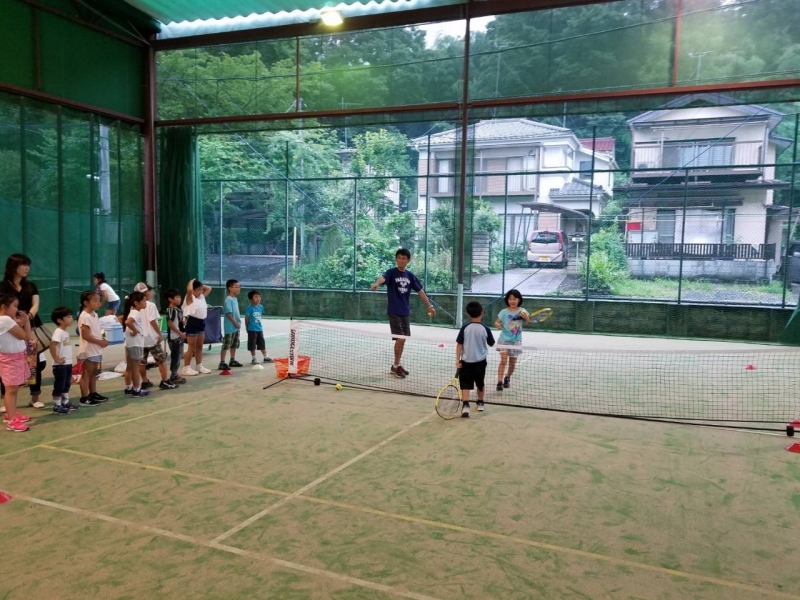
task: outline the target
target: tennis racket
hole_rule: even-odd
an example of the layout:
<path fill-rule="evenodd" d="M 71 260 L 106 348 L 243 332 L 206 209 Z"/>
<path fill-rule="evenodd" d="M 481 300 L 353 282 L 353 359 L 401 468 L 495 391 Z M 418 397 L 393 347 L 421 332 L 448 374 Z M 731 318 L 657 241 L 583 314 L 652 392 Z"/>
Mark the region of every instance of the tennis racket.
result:
<path fill-rule="evenodd" d="M 529 314 L 530 323 L 543 323 L 552 316 L 553 312 L 553 308 L 543 308 Z"/>
<path fill-rule="evenodd" d="M 437 414 L 442 418 L 446 420 L 452 419 L 458 415 L 461 407 L 461 393 L 458 376 L 459 372 L 458 369 L 453 379 L 445 386 L 440 390 L 436 398 L 435 407 Z"/>

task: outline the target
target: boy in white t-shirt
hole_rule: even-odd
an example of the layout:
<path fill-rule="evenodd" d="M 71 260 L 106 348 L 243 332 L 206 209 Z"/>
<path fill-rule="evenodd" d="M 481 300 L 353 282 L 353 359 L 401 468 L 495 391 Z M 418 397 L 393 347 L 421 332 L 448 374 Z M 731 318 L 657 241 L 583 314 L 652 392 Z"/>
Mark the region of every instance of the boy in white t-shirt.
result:
<path fill-rule="evenodd" d="M 79 408 L 70 402 L 69 393 L 72 375 L 72 363 L 73 355 L 68 328 L 73 322 L 73 311 L 66 307 L 59 307 L 53 311 L 51 316 L 52 322 L 58 326 L 53 333 L 49 349 L 53 360 L 53 374 L 54 378 L 53 395 L 53 413 L 59 415 L 66 415 Z"/>
<path fill-rule="evenodd" d="M 162 378 L 158 388 L 163 390 L 176 389 L 177 385 L 170 381 L 166 365 L 166 354 L 161 344 L 163 340 L 160 328 L 160 314 L 156 305 L 151 301 L 153 294 L 151 286 L 143 281 L 135 285 L 134 291 L 144 294 L 146 301 L 146 307 L 141 311 L 144 325 L 144 350 L 140 368 L 143 389 L 147 389 L 153 385 L 148 379 L 146 371 L 148 356 L 152 356 Z"/>

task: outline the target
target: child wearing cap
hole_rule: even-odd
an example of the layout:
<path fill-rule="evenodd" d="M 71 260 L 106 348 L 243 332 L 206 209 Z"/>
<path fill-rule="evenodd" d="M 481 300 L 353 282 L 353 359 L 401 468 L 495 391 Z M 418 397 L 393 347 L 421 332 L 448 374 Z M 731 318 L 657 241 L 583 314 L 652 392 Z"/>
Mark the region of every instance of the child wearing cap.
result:
<path fill-rule="evenodd" d="M 148 356 L 152 356 L 159 370 L 161 377 L 159 389 L 166 390 L 176 389 L 177 385 L 170 380 L 166 364 L 166 354 L 161 344 L 162 336 L 159 323 L 160 315 L 157 306 L 151 301 L 153 294 L 151 286 L 144 282 L 136 283 L 134 291 L 144 293 L 146 301 L 146 307 L 142 312 L 144 324 L 144 347 L 143 356 L 140 366 L 140 370 L 142 381 L 142 390 L 153 386 L 147 377 L 146 371 Z"/>

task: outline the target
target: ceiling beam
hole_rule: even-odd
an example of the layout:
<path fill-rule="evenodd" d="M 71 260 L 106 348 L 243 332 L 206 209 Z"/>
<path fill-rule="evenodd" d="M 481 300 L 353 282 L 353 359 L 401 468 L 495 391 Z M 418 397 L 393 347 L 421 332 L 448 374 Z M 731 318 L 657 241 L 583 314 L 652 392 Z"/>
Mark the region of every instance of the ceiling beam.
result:
<path fill-rule="evenodd" d="M 318 22 L 292 24 L 286 25 L 155 40 L 153 44 L 157 51 L 232 44 L 277 39 L 321 35 L 330 35 L 343 32 L 406 26 L 421 24 L 461 20 L 465 18 L 468 4 L 470 17 L 474 18 L 504 14 L 590 4 L 608 3 L 614 0 L 468 0 L 464 3 L 451 5 L 346 18 L 343 25 L 333 30 Z"/>

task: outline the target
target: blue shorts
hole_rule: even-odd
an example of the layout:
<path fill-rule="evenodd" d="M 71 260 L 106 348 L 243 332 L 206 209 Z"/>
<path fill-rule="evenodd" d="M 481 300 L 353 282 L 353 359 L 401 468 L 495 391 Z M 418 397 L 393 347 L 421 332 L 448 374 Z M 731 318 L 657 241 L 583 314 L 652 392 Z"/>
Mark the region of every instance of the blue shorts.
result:
<path fill-rule="evenodd" d="M 187 320 L 185 334 L 189 337 L 195 337 L 200 334 L 204 334 L 205 330 L 205 320 L 196 318 L 191 316 Z"/>
<path fill-rule="evenodd" d="M 90 356 L 86 358 L 86 361 L 97 363 L 102 363 L 102 355 L 98 355 L 100 356 Z"/>
<path fill-rule="evenodd" d="M 120 304 L 120 300 L 116 300 L 114 301 L 109 301 L 107 305 L 107 310 L 113 311 L 115 313 L 119 310 Z"/>

